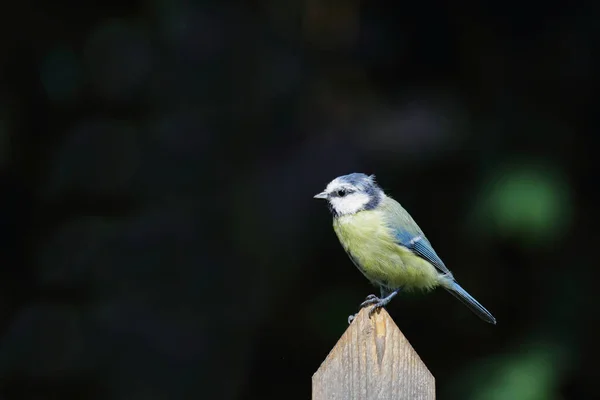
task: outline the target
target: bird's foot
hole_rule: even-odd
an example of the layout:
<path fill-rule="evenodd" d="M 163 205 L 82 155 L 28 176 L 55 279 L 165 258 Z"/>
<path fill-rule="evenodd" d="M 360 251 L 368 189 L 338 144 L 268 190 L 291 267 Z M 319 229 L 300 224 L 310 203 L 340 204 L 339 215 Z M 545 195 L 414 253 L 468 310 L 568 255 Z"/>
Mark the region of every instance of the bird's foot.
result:
<path fill-rule="evenodd" d="M 371 294 L 366 297 L 366 299 L 360 305 L 360 309 L 361 309 L 367 306 L 378 303 L 382 300 L 375 296 L 377 295 Z M 351 324 L 353 320 L 357 317 L 358 313 L 357 314 L 351 315 L 348 318 L 348 324 Z M 372 316 L 372 313 L 370 313 L 369 316 Z"/>
<path fill-rule="evenodd" d="M 375 312 L 384 307 L 391 301 L 391 299 L 395 297 L 399 291 L 399 289 L 396 289 L 386 297 L 380 298 L 372 294 L 368 296 L 361 304 L 360 307 L 361 309 L 367 306 L 373 306 L 369 312 L 369 317 L 372 317 Z"/>
<path fill-rule="evenodd" d="M 373 306 L 369 312 L 369 318 L 372 317 L 375 312 L 389 303 L 389 299 L 385 298 L 381 299 L 375 295 L 371 294 L 360 304 L 360 309 L 364 308 L 368 306 Z"/>
<path fill-rule="evenodd" d="M 354 319 L 355 319 L 358 314 L 353 314 L 355 315 L 350 315 L 348 318 L 348 324 L 350 325 Z"/>
<path fill-rule="evenodd" d="M 385 298 L 383 299 L 374 299 L 376 300 L 373 304 L 371 309 L 369 311 L 369 318 L 370 318 L 377 312 L 382 308 L 383 308 L 388 304 L 391 299 Z"/>
<path fill-rule="evenodd" d="M 376 296 L 377 295 L 371 294 L 366 297 L 366 299 L 360 305 L 360 307 L 361 309 L 369 305 L 372 305 L 378 303 L 381 299 Z"/>

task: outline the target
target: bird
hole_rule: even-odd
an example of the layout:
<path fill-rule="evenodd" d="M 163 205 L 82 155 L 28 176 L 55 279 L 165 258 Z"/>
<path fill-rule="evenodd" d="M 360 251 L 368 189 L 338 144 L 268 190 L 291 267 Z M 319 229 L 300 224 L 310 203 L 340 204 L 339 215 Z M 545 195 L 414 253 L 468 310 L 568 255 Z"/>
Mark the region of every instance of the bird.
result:
<path fill-rule="evenodd" d="M 493 315 L 458 284 L 452 273 L 436 253 L 421 229 L 406 210 L 397 201 L 385 194 L 375 180 L 375 176 L 362 173 L 352 173 L 334 178 L 321 193 L 316 194 L 313 198 L 326 200 L 333 217 L 333 228 L 342 246 L 353 263 L 371 283 L 380 288 L 380 298 L 371 293 L 360 305 L 360 309 L 370 305 L 369 318 L 378 310 L 385 307 L 400 291 L 410 291 L 417 290 L 428 291 L 441 286 L 459 300 L 484 321 L 496 325 L 496 320 Z M 349 322 L 354 318 L 350 315 Z"/>

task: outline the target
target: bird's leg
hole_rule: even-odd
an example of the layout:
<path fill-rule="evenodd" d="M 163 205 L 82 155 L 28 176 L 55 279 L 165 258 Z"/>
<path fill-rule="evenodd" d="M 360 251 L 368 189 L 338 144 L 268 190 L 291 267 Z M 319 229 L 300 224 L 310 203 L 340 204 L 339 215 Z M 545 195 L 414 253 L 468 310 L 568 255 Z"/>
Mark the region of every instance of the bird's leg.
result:
<path fill-rule="evenodd" d="M 362 308 L 367 307 L 365 306 L 373 305 L 373 308 L 369 312 L 369 318 L 379 309 L 386 306 L 391 300 L 393 298 L 397 295 L 400 290 L 399 288 L 395 289 L 390 292 L 382 287 L 381 290 L 381 299 L 374 295 L 369 295 L 365 300 L 360 306 Z"/>

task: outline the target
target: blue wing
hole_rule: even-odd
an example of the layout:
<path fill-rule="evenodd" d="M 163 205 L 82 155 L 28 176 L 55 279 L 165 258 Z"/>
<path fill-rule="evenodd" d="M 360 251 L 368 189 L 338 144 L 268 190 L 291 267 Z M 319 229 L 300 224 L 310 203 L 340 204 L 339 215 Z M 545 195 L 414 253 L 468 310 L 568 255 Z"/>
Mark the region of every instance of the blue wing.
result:
<path fill-rule="evenodd" d="M 452 276 L 450 271 L 436 253 L 422 231 L 407 211 L 397 202 L 389 197 L 385 197 L 380 206 L 387 224 L 392 230 L 398 244 L 412 251 L 412 252 L 430 263 L 442 273 Z"/>
<path fill-rule="evenodd" d="M 429 262 L 441 272 L 450 276 L 452 276 L 450 271 L 436 253 L 428 240 L 421 232 L 415 233 L 400 229 L 395 229 L 395 236 L 399 245 L 407 248 L 417 255 Z"/>

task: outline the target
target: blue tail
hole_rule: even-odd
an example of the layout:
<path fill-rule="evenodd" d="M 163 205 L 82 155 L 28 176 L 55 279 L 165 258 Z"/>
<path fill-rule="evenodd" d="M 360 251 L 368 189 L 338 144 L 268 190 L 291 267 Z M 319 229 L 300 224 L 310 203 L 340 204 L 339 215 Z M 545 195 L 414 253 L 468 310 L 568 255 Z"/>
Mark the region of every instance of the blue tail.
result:
<path fill-rule="evenodd" d="M 473 312 L 483 320 L 487 322 L 496 325 L 496 320 L 493 315 L 468 293 L 457 283 L 453 282 L 451 286 L 445 289 L 465 305 Z"/>

